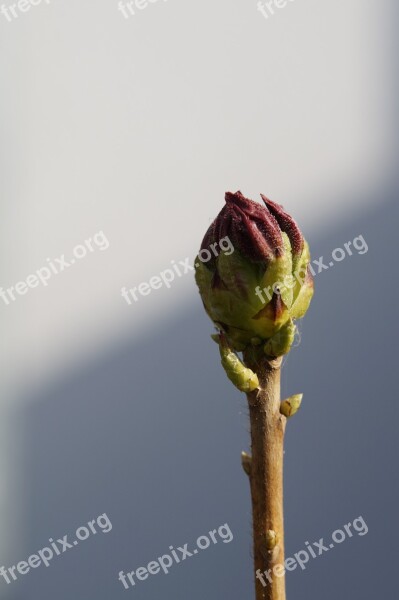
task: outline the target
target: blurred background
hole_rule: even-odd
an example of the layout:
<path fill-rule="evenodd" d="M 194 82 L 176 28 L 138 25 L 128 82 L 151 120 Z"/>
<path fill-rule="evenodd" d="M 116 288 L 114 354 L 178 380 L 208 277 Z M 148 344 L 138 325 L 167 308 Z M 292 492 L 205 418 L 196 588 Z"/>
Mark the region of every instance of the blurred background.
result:
<path fill-rule="evenodd" d="M 238 189 L 255 200 L 261 191 L 295 216 L 311 246 L 313 257 L 329 259 L 334 249 L 362 234 L 369 247 L 315 276 L 316 295 L 301 329 L 300 343 L 284 362 L 283 394 L 304 392 L 303 410 L 288 427 L 286 453 L 286 549 L 287 557 L 361 515 L 370 527 L 367 536 L 353 538 L 287 576 L 288 597 L 334 599 L 338 596 L 370 599 L 394 594 L 398 520 L 396 362 L 397 225 L 398 221 L 397 128 L 398 85 L 396 28 L 399 10 L 394 0 L 354 0 L 341 6 L 331 0 L 295 0 L 266 19 L 252 2 L 159 0 L 125 19 L 116 0 L 51 0 L 9 19 L 0 13 L 0 64 L 4 87 L 0 98 L 1 288 L 10 288 L 63 255 L 70 260 L 74 248 L 101 231 L 110 246 L 90 252 L 68 269 L 7 304 L 0 296 L 0 315 L 2 326 L 0 424 L 0 566 L 14 566 L 47 544 L 106 512 L 113 524 L 111 533 L 94 536 L 63 556 L 8 585 L 0 577 L 1 597 L 10 600 L 118 599 L 133 593 L 138 599 L 252 597 L 251 520 L 248 483 L 240 465 L 240 452 L 249 447 L 246 400 L 225 378 L 191 273 L 129 305 L 121 296 L 122 287 L 133 288 L 187 257 L 194 257 L 206 228 L 223 206 L 224 191 Z M 126 592 L 117 575 L 134 569 L 227 522 L 235 536 L 231 544 L 220 544 Z"/>

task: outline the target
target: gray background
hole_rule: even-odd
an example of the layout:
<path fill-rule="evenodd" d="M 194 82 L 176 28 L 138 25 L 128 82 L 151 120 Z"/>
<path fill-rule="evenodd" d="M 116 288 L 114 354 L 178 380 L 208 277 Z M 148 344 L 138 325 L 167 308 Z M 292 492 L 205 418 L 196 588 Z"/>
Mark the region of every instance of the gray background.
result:
<path fill-rule="evenodd" d="M 252 586 L 250 555 L 250 503 L 248 483 L 240 467 L 239 451 L 248 448 L 246 399 L 232 388 L 219 367 L 217 349 L 207 334 L 212 330 L 198 301 L 144 339 L 109 349 L 99 361 L 40 391 L 31 409 L 15 414 L 17 441 L 24 440 L 22 468 L 26 489 L 26 548 L 33 552 L 44 545 L 45 535 L 72 532 L 81 524 L 106 510 L 113 524 L 113 532 L 89 540 L 46 569 L 38 569 L 16 585 L 10 598 L 122 598 L 130 593 L 138 597 L 241 598 Z M 394 190 L 386 190 L 386 203 L 321 237 L 310 238 L 315 258 L 353 238 L 353 232 L 363 234 L 369 246 L 368 254 L 353 256 L 316 277 L 316 294 L 311 311 L 303 323 L 301 344 L 287 358 L 283 374 L 283 393 L 304 392 L 304 409 L 288 425 L 286 453 L 286 507 L 287 557 L 304 548 L 304 542 L 329 538 L 334 530 L 362 515 L 370 529 L 366 536 L 352 538 L 310 563 L 306 571 L 293 571 L 288 578 L 288 592 L 297 598 L 373 598 L 394 593 L 398 518 L 397 443 L 396 359 L 394 331 L 397 224 L 398 213 Z M 165 553 L 170 545 L 192 544 L 201 535 L 227 521 L 235 535 L 231 544 L 219 544 L 173 569 L 167 576 L 157 575 L 134 589 L 126 592 L 116 578 L 119 570 L 131 571 Z"/>
<path fill-rule="evenodd" d="M 15 23 L 0 23 L 4 32 L 2 62 L 7 83 L 2 110 L 4 186 L 3 287 L 9 286 L 101 228 L 111 238 L 110 250 L 9 307 L 1 306 L 4 326 L 1 424 L 0 565 L 12 566 L 44 546 L 49 537 L 61 537 L 106 511 L 114 530 L 96 536 L 9 586 L 0 581 L 5 600 L 139 598 L 240 598 L 252 595 L 250 502 L 248 484 L 240 465 L 240 451 L 249 447 L 246 398 L 233 389 L 221 370 L 216 347 L 209 337 L 212 329 L 190 277 L 132 307 L 122 304 L 119 287 L 149 279 L 173 261 L 194 254 L 207 225 L 221 207 L 225 188 L 270 194 L 299 219 L 316 259 L 362 234 L 368 243 L 368 254 L 351 256 L 315 277 L 316 295 L 301 329 L 301 341 L 284 362 L 283 394 L 304 392 L 303 409 L 287 428 L 285 499 L 288 556 L 362 515 L 370 528 L 367 536 L 353 538 L 288 576 L 288 598 L 371 598 L 394 595 L 398 529 L 396 348 L 397 236 L 399 180 L 394 168 L 397 88 L 393 41 L 394 15 L 392 2 L 354 4 L 345 11 L 332 2 L 294 2 L 266 23 L 251 5 L 170 2 L 150 5 L 136 23 L 124 23 L 112 4 L 112 19 L 105 19 L 110 4 L 100 2 L 81 9 L 74 3 L 38 7 Z M 135 570 L 166 552 L 170 545 L 194 544 L 197 537 L 227 522 L 235 535 L 231 544 L 220 544 L 126 592 L 116 578 L 119 571 Z M 316 36 L 319 45 L 308 46 L 309 36 Z M 359 32 L 371 43 L 361 46 Z"/>

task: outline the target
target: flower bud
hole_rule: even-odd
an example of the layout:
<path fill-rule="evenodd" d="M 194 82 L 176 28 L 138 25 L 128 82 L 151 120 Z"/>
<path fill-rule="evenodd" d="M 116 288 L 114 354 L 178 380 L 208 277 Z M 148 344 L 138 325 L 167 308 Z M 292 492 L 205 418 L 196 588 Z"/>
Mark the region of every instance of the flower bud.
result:
<path fill-rule="evenodd" d="M 262 346 L 268 356 L 280 356 L 288 352 L 294 340 L 295 330 L 294 321 L 306 314 L 313 292 L 313 280 L 309 269 L 310 257 L 308 245 L 293 218 L 284 212 L 283 208 L 262 195 L 265 207 L 244 197 L 241 192 L 233 193 L 227 192 L 225 196 L 226 204 L 207 231 L 201 245 L 201 250 L 218 249 L 206 263 L 201 261 L 201 251 L 196 260 L 196 280 L 205 309 L 217 328 L 224 333 L 229 345 L 233 350 L 241 351 L 251 345 Z M 229 253 L 223 250 L 226 239 L 230 242 Z"/>

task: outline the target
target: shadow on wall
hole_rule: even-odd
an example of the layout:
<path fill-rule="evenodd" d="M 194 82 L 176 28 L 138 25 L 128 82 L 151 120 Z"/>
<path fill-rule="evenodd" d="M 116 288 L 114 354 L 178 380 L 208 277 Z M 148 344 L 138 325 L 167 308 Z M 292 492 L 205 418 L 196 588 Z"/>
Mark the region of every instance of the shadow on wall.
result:
<path fill-rule="evenodd" d="M 106 351 L 101 359 L 59 383 L 42 390 L 16 418 L 19 439 L 25 442 L 25 464 L 21 465 L 26 497 L 26 545 L 11 560 L 20 561 L 44 546 L 49 538 L 73 537 L 75 530 L 105 512 L 114 526 L 108 534 L 99 532 L 53 561 L 49 568 L 38 568 L 5 589 L 13 600 L 122 599 L 133 593 L 136 600 L 189 598 L 194 600 L 249 597 L 252 584 L 249 487 L 240 465 L 240 451 L 249 448 L 246 399 L 229 384 L 219 365 L 217 348 L 209 338 L 212 328 L 197 299 L 190 310 L 140 341 Z M 308 317 L 302 325 L 301 350 L 293 350 L 284 366 L 284 394 L 304 392 L 304 407 L 288 426 L 286 453 L 286 499 L 287 557 L 303 548 L 306 541 L 328 540 L 332 532 L 361 515 L 370 529 L 363 538 L 357 535 L 288 575 L 288 592 L 298 600 L 320 597 L 335 600 L 338 592 L 345 598 L 389 597 L 396 586 L 397 537 L 391 533 L 398 524 L 397 450 L 396 336 L 398 208 L 395 191 L 378 192 L 378 197 L 387 199 L 372 211 L 319 236 L 308 236 L 315 259 L 322 255 L 328 264 L 332 250 L 362 234 L 370 249 L 364 255 L 355 254 L 316 276 L 316 295 Z M 169 575 L 156 574 L 127 591 L 118 580 L 119 571 L 131 572 L 168 552 L 169 546 L 193 545 L 198 537 L 228 522 L 235 538 L 229 543 L 220 542 L 171 568 Z"/>

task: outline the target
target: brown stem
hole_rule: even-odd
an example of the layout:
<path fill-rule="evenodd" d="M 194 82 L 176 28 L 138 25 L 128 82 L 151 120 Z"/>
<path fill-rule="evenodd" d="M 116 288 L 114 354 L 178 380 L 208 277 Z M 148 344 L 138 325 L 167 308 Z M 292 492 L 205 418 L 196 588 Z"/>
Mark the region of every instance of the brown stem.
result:
<path fill-rule="evenodd" d="M 252 351 L 244 354 L 245 363 L 259 375 L 260 389 L 247 394 L 250 414 L 252 451 L 250 477 L 253 517 L 254 562 L 255 570 L 256 600 L 285 600 L 284 555 L 283 490 L 283 448 L 286 419 L 280 412 L 280 375 L 281 359 L 268 360 L 264 357 L 256 357 Z"/>

